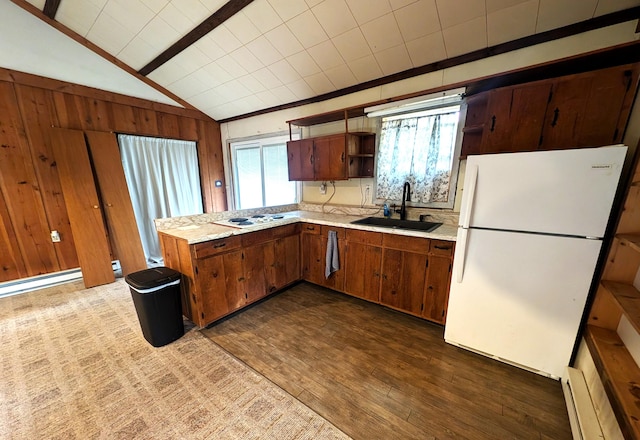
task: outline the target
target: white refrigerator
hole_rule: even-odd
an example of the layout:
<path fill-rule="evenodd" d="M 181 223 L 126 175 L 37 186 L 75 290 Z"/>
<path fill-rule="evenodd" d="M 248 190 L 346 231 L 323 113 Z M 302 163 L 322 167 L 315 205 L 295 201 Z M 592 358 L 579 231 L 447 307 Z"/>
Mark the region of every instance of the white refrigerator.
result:
<path fill-rule="evenodd" d="M 569 363 L 602 245 L 627 150 L 625 145 L 607 147 L 552 151 L 470 156 L 467 161 L 459 225 L 445 330 L 445 340 L 449 343 L 549 377 L 560 378 Z"/>

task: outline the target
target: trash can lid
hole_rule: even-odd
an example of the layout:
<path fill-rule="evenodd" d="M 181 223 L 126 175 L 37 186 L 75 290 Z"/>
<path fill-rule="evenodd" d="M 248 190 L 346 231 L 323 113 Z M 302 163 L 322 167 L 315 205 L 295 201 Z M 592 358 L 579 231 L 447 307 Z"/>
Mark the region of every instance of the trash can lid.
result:
<path fill-rule="evenodd" d="M 181 274 L 173 269 L 162 266 L 147 269 L 132 273 L 127 275 L 125 278 L 126 283 L 137 290 L 145 290 L 149 289 L 158 290 L 154 288 L 173 283 L 180 278 Z"/>

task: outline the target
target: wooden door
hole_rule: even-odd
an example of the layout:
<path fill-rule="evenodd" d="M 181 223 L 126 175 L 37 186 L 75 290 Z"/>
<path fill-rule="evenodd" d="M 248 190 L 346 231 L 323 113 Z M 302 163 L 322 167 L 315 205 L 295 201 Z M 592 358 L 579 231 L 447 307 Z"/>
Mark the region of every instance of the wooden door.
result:
<path fill-rule="evenodd" d="M 195 260 L 196 270 L 196 279 L 194 288 L 195 292 L 190 292 L 197 297 L 196 304 L 199 304 L 199 315 L 192 318 L 202 326 L 203 326 L 231 312 L 232 311 L 227 300 L 226 293 L 226 282 L 224 260 L 223 255 L 215 255 L 210 257 Z"/>
<path fill-rule="evenodd" d="M 349 294 L 369 301 L 380 302 L 380 276 L 382 256 L 382 248 L 361 243 L 349 241 L 346 246 L 345 259 L 345 292 Z"/>
<path fill-rule="evenodd" d="M 298 234 L 277 239 L 274 243 L 274 250 L 276 257 L 276 280 L 275 284 L 278 289 L 283 287 L 300 279 L 300 239 Z"/>
<path fill-rule="evenodd" d="M 428 265 L 427 278 L 423 306 L 422 316 L 430 320 L 443 324 L 445 323 L 451 272 L 451 259 L 448 257 L 433 256 L 429 256 Z"/>
<path fill-rule="evenodd" d="M 488 104 L 487 115 L 483 132 L 482 147 L 482 153 L 492 153 L 535 150 L 539 146 L 543 123 L 552 83 L 545 82 L 537 84 L 499 89 L 491 92 Z"/>
<path fill-rule="evenodd" d="M 101 209 L 96 189 L 84 135 L 81 131 L 65 129 L 51 129 L 52 146 L 73 234 L 79 261 L 83 276 L 85 286 L 89 287 L 114 282 L 115 278 L 111 263 L 111 256 Z"/>
<path fill-rule="evenodd" d="M 313 139 L 302 139 L 304 140 L 289 141 L 287 143 L 288 170 L 289 180 L 292 181 L 300 180 L 298 181 L 313 180 L 314 178 L 314 158 L 313 154 L 314 150 L 313 145 Z"/>
<path fill-rule="evenodd" d="M 222 255 L 224 268 L 225 282 L 225 288 L 223 293 L 230 313 L 237 310 L 247 304 L 249 296 L 245 281 L 243 262 L 243 250 L 236 250 L 238 251 L 229 252 Z"/>
<path fill-rule="evenodd" d="M 273 243 L 262 243 L 246 247 L 242 252 L 243 272 L 246 298 L 246 302 L 250 303 L 262 298 L 267 295 L 267 285 L 265 273 L 266 263 L 265 255 L 269 247 L 273 247 Z"/>
<path fill-rule="evenodd" d="M 426 275 L 427 261 L 427 255 L 393 249 L 383 249 L 381 290 L 380 295 L 380 300 L 382 304 L 417 315 L 421 312 Z"/>
<path fill-rule="evenodd" d="M 347 179 L 346 155 L 346 135 L 334 135 L 314 139 L 314 180 L 322 181 L 339 180 Z"/>
<path fill-rule="evenodd" d="M 317 284 L 323 285 L 325 281 L 324 273 L 325 271 L 325 256 L 322 251 L 327 248 L 323 244 L 323 237 L 320 235 L 308 233 L 303 233 L 302 236 L 303 260 L 303 278 L 307 281 Z M 314 227 L 319 228 L 319 226 Z"/>
<path fill-rule="evenodd" d="M 120 261 L 123 275 L 142 270 L 147 267 L 138 229 L 123 169 L 116 137 L 113 133 L 106 132 L 86 131 L 85 133 L 90 150 L 102 199 L 102 206 L 105 212 L 111 241 L 117 257 Z"/>

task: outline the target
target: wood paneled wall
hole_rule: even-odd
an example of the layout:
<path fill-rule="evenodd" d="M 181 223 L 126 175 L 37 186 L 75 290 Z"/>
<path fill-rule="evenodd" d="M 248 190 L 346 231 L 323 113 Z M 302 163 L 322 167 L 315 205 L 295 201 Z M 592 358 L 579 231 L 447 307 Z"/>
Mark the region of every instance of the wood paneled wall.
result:
<path fill-rule="evenodd" d="M 224 182 L 223 159 L 219 124 L 201 112 L 171 106 L 0 68 L 0 282 L 79 267 L 78 260 L 50 139 L 50 127 L 103 131 L 197 141 L 204 208 L 207 213 L 227 210 L 225 186 L 215 187 L 216 179 Z M 58 243 L 51 243 L 50 230 L 59 230 L 62 240 Z"/>

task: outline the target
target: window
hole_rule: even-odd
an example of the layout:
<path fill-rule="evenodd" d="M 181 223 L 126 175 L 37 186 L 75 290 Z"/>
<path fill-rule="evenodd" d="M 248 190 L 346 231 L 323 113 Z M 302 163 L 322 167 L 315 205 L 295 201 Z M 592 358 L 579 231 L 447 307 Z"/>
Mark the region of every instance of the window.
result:
<path fill-rule="evenodd" d="M 455 183 L 455 177 L 453 170 L 460 105 L 446 107 L 382 118 L 379 148 L 377 158 L 376 185 L 376 198 L 380 201 L 392 200 L 401 201 L 404 182 L 410 182 L 412 199 L 415 206 L 446 207 L 453 207 L 453 196 L 450 192 Z"/>
<path fill-rule="evenodd" d="M 297 202 L 297 184 L 288 180 L 287 150 L 286 145 L 287 137 L 282 136 L 238 142 L 231 142 L 232 163 L 234 182 L 235 209 L 247 209 L 288 204 Z"/>

